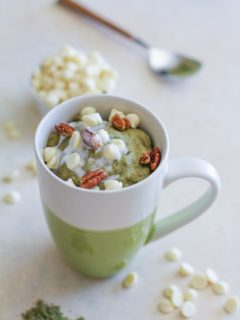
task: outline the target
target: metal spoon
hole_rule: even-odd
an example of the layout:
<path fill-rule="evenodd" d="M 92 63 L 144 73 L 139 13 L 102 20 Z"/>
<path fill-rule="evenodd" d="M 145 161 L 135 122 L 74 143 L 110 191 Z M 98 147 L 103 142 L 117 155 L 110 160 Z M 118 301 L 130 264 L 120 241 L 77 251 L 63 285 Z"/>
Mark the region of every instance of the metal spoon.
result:
<path fill-rule="evenodd" d="M 137 37 L 103 17 L 93 12 L 78 2 L 76 2 L 73 0 L 59 0 L 59 3 L 94 20 L 115 31 L 119 33 L 125 37 L 133 41 L 148 51 L 148 64 L 151 70 L 157 74 L 163 76 L 169 76 L 177 78 L 186 77 L 195 74 L 199 70 L 201 66 L 201 62 L 187 56 L 172 52 L 168 50 L 155 47 L 151 46 L 143 40 Z"/>

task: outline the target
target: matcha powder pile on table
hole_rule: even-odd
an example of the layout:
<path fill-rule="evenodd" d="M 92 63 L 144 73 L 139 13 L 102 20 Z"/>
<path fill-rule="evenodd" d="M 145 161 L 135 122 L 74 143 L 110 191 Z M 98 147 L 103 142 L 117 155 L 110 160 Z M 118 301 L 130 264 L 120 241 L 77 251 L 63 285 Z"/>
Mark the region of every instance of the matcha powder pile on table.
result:
<path fill-rule="evenodd" d="M 25 320 L 70 320 L 70 319 L 64 316 L 61 311 L 59 306 L 53 304 L 49 305 L 40 300 L 36 302 L 36 304 L 31 309 L 22 314 L 22 319 Z M 83 316 L 78 318 L 74 320 L 84 320 Z"/>

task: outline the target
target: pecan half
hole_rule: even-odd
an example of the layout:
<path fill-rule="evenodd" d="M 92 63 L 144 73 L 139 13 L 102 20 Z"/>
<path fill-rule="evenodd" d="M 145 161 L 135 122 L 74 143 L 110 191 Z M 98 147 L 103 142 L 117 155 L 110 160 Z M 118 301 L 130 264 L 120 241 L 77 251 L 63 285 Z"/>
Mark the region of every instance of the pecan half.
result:
<path fill-rule="evenodd" d="M 139 163 L 143 165 L 149 165 L 151 171 L 154 171 L 158 166 L 161 160 L 161 152 L 159 148 L 158 147 L 154 147 L 150 152 L 147 152 L 143 153 L 139 160 Z"/>
<path fill-rule="evenodd" d="M 98 185 L 100 182 L 108 176 L 107 172 L 101 169 L 96 169 L 86 174 L 80 178 L 80 187 L 83 188 L 87 189 L 91 189 Z"/>
<path fill-rule="evenodd" d="M 83 140 L 85 144 L 94 149 L 95 151 L 98 148 L 102 146 L 102 141 L 100 135 L 99 135 L 93 131 L 89 128 L 87 128 L 83 130 L 82 129 L 80 133 Z"/>
<path fill-rule="evenodd" d="M 120 131 L 123 131 L 131 127 L 130 121 L 126 118 L 121 117 L 119 114 L 115 114 L 112 119 L 112 126 L 116 129 Z"/>
<path fill-rule="evenodd" d="M 55 130 L 60 134 L 64 135 L 65 136 L 71 136 L 74 131 L 75 131 L 75 128 L 74 128 L 66 123 L 60 123 L 60 124 L 55 126 Z"/>
<path fill-rule="evenodd" d="M 150 152 L 146 152 L 142 154 L 139 160 L 139 163 L 144 165 L 149 164 L 151 160 L 150 156 Z"/>
<path fill-rule="evenodd" d="M 154 171 L 158 166 L 161 160 L 161 152 L 159 148 L 158 147 L 154 147 L 150 153 L 151 160 L 150 165 L 151 172 L 152 171 Z"/>

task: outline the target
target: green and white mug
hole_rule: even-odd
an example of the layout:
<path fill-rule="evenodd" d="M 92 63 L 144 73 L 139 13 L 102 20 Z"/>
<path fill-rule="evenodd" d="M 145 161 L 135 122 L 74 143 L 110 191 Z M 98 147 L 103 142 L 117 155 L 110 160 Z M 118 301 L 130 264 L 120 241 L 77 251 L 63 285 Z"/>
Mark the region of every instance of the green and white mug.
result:
<path fill-rule="evenodd" d="M 38 177 L 42 202 L 49 228 L 55 242 L 65 259 L 74 269 L 88 276 L 102 278 L 112 276 L 125 267 L 143 245 L 148 242 L 161 237 L 181 227 L 196 218 L 208 208 L 214 201 L 219 191 L 220 183 L 218 175 L 214 167 L 206 161 L 195 158 L 182 158 L 169 160 L 169 140 L 166 130 L 163 125 L 153 113 L 138 103 L 119 97 L 107 95 L 88 96 L 76 97 L 61 104 L 49 112 L 42 120 L 37 129 L 35 139 L 35 150 L 38 172 Z M 161 163 L 155 171 L 143 181 L 123 189 L 102 191 L 81 189 L 67 184 L 51 172 L 44 163 L 42 151 L 46 144 L 47 138 L 54 125 L 61 122 L 68 121 L 83 108 L 90 105 L 94 107 L 106 118 L 113 107 L 126 112 L 137 113 L 141 119 L 141 127 L 149 133 L 155 146 L 159 146 L 162 153 Z M 189 177 L 196 177 L 209 181 L 209 188 L 198 200 L 180 211 L 161 220 L 156 220 L 155 216 L 162 190 L 174 181 Z"/>

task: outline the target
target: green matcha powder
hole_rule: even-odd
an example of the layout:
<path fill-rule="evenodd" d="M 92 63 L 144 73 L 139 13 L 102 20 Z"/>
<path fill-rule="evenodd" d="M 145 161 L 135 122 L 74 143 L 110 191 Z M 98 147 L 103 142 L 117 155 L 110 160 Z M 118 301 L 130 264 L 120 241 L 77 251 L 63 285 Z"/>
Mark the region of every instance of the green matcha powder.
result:
<path fill-rule="evenodd" d="M 70 320 L 69 318 L 65 317 L 61 311 L 59 306 L 53 304 L 49 305 L 44 302 L 40 300 L 36 302 L 36 303 L 31 309 L 22 314 L 22 319 L 27 320 Z M 78 317 L 78 318 L 74 320 L 84 320 L 84 318 L 82 317 Z"/>

